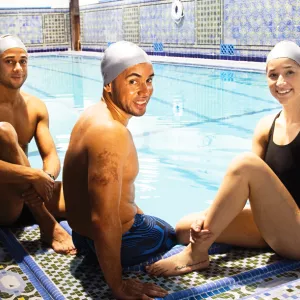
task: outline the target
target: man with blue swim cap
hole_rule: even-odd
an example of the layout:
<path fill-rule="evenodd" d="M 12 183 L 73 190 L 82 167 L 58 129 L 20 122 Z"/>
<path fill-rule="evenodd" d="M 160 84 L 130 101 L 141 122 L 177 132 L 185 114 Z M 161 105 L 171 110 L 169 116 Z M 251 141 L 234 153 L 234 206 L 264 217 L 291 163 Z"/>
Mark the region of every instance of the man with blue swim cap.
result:
<path fill-rule="evenodd" d="M 26 47 L 18 37 L 8 34 L 0 36 L 0 225 L 10 225 L 16 222 L 22 223 L 28 221 L 38 223 L 40 227 L 42 240 L 49 244 L 56 252 L 67 254 L 76 252 L 70 236 L 58 223 L 53 216 L 62 217 L 64 213 L 63 195 L 60 193 L 62 184 L 54 181 L 60 170 L 60 163 L 56 151 L 54 143 L 49 131 L 49 118 L 45 104 L 39 99 L 20 90 L 27 77 L 27 70 L 28 56 Z M 43 162 L 43 170 L 31 168 L 27 157 L 28 153 L 28 145 L 34 136 Z"/>
<path fill-rule="evenodd" d="M 121 41 L 111 45 L 105 52 L 101 64 L 101 69 L 103 80 L 103 91 L 101 101 L 85 110 L 76 124 L 72 132 L 64 163 L 63 175 L 64 189 L 68 221 L 73 231 L 72 235 L 74 244 L 79 251 L 84 250 L 89 254 L 97 258 L 107 283 L 111 289 L 115 298 L 120 299 L 152 299 L 148 297 L 164 297 L 168 292 L 153 284 L 131 279 L 122 280 L 122 267 L 138 264 L 146 261 L 150 258 L 173 247 L 176 243 L 175 231 L 168 223 L 156 217 L 145 215 L 135 202 L 135 193 L 134 182 L 139 170 L 137 153 L 132 136 L 126 126 L 132 116 L 142 116 L 146 111 L 147 105 L 153 92 L 152 82 L 154 74 L 152 64 L 144 50 L 131 42 Z"/>

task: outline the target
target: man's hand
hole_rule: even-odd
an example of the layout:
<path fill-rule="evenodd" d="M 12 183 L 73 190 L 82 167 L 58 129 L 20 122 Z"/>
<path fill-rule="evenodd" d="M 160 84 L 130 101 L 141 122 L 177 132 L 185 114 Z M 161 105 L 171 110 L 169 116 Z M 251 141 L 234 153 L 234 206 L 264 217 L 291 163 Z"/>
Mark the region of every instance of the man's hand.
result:
<path fill-rule="evenodd" d="M 121 287 L 113 292 L 114 296 L 118 299 L 136 299 L 134 300 L 140 299 L 145 300 L 154 299 L 150 297 L 157 297 L 161 298 L 167 296 L 168 292 L 162 288 L 152 283 L 143 283 L 136 279 L 130 279 L 126 280 L 123 280 L 122 283 Z"/>
<path fill-rule="evenodd" d="M 24 201 L 28 206 L 33 208 L 34 207 L 42 205 L 44 201 L 43 201 L 42 197 L 36 192 L 36 190 L 32 187 L 30 188 L 24 192 L 23 192 L 21 196 Z"/>
<path fill-rule="evenodd" d="M 55 181 L 46 173 L 42 170 L 36 169 L 35 168 L 36 174 L 31 182 L 32 186 L 39 196 L 45 201 L 50 201 L 52 198 L 54 189 L 54 185 Z"/>

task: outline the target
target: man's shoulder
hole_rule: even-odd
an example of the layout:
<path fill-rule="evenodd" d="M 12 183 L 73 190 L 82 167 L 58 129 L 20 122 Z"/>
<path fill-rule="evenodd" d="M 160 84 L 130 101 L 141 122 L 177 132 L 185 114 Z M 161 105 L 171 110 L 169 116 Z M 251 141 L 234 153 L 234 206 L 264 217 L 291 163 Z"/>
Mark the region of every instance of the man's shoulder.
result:
<path fill-rule="evenodd" d="M 24 99 L 25 100 L 36 100 L 41 101 L 39 98 L 26 92 L 22 91 L 20 91 L 21 95 Z"/>
<path fill-rule="evenodd" d="M 37 105 L 36 104 L 42 105 L 44 104 L 42 100 L 35 96 L 27 93 L 23 91 L 20 92 L 26 104 L 30 105 L 31 104 Z"/>
<path fill-rule="evenodd" d="M 96 135 L 98 138 L 103 139 L 110 137 L 111 138 L 122 138 L 123 135 L 124 137 L 128 135 L 128 130 L 124 125 L 117 121 L 110 119 L 100 120 L 94 119 L 89 123 L 89 127 L 87 133 L 92 135 Z"/>

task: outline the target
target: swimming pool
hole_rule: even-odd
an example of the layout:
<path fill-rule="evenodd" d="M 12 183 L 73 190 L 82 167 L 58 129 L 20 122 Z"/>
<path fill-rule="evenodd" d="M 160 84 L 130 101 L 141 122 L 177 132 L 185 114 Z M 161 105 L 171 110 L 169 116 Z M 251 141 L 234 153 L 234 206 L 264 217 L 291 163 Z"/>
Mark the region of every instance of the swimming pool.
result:
<path fill-rule="evenodd" d="M 264 73 L 234 71 L 222 69 L 155 63 L 154 92 L 146 113 L 143 117 L 131 119 L 128 127 L 132 132 L 139 156 L 140 172 L 136 181 L 136 203 L 148 214 L 152 214 L 164 219 L 174 226 L 181 217 L 189 213 L 206 209 L 213 199 L 229 162 L 239 153 L 251 150 L 251 139 L 255 125 L 260 118 L 269 113 L 274 113 L 281 108 L 269 93 Z M 100 60 L 95 58 L 55 55 L 30 57 L 29 75 L 23 90 L 44 100 L 48 108 L 50 116 L 50 128 L 62 163 L 67 147 L 71 131 L 82 109 L 100 100 L 102 89 L 102 79 L 100 73 Z M 35 143 L 31 142 L 29 150 L 29 156 L 33 167 L 42 167 Z"/>

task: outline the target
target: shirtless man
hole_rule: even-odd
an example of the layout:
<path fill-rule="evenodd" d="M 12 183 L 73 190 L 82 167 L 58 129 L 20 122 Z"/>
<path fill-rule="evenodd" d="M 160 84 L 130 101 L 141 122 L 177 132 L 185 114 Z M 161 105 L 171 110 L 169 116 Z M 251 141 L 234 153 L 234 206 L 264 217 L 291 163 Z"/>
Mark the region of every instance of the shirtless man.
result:
<path fill-rule="evenodd" d="M 60 164 L 53 141 L 48 128 L 49 119 L 46 107 L 42 101 L 35 97 L 19 91 L 27 77 L 27 67 L 28 57 L 26 48 L 19 38 L 11 35 L 2 35 L 0 39 L 0 196 L 0 225 L 8 226 L 23 218 L 31 212 L 33 217 L 40 227 L 42 240 L 48 243 L 56 252 L 67 254 L 76 252 L 70 235 L 60 226 L 46 207 L 59 217 L 63 217 L 64 201 L 61 192 L 61 183 L 54 181 L 60 170 Z M 43 170 L 31 168 L 27 158 L 28 150 L 28 144 L 34 136 L 43 162 Z"/>
<path fill-rule="evenodd" d="M 106 281 L 117 299 L 152 299 L 148 296 L 163 297 L 168 293 L 154 284 L 141 282 L 133 279 L 122 280 L 122 267 L 146 261 L 149 257 L 170 249 L 176 244 L 174 229 L 167 223 L 155 217 L 144 215 L 140 208 L 135 204 L 135 193 L 134 182 L 139 169 L 136 149 L 131 134 L 127 128 L 128 121 L 133 116 L 141 116 L 145 113 L 147 104 L 153 92 L 152 82 L 154 74 L 152 65 L 146 53 L 136 45 L 129 42 L 122 41 L 111 45 L 105 52 L 101 65 L 101 69 L 104 82 L 103 93 L 101 101 L 89 108 L 83 113 L 73 129 L 65 159 L 63 174 L 64 190 L 68 221 L 73 230 L 72 236 L 74 244 L 79 251 L 84 248 L 91 249 L 89 254 L 96 255 Z"/>

